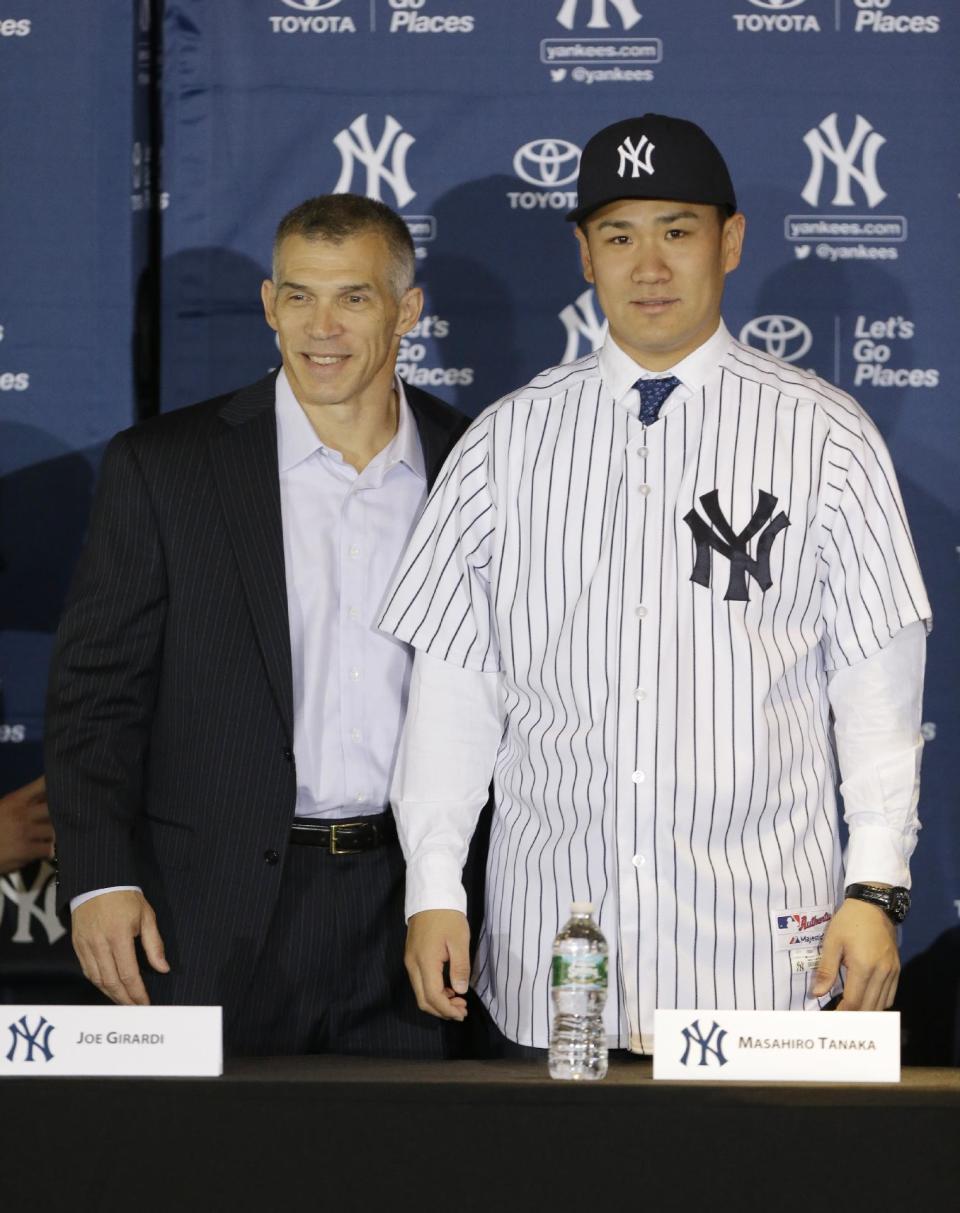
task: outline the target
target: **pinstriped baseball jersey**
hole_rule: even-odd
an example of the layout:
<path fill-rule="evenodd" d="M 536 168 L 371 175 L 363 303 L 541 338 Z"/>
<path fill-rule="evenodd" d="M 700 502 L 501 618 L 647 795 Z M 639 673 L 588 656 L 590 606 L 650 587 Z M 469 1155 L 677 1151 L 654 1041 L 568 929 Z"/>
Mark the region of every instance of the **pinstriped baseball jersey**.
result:
<path fill-rule="evenodd" d="M 474 670 L 502 672 L 507 718 L 494 772 L 495 803 L 483 929 L 473 981 L 499 1028 L 512 1040 L 544 1047 L 548 1039 L 550 946 L 572 899 L 593 900 L 611 949 L 611 993 L 606 1014 L 610 1041 L 638 1050 L 649 1046 L 654 1007 L 797 1009 L 817 1005 L 778 934 L 785 914 L 834 910 L 842 874 L 826 673 L 876 653 L 903 625 L 930 615 L 890 458 L 873 424 L 852 398 L 814 376 L 740 345 L 722 328 L 677 369 L 684 386 L 668 399 L 655 425 L 636 420 L 636 391 L 612 394 L 597 353 L 546 372 L 478 417 L 449 459 L 403 558 L 381 626 L 432 655 Z"/>

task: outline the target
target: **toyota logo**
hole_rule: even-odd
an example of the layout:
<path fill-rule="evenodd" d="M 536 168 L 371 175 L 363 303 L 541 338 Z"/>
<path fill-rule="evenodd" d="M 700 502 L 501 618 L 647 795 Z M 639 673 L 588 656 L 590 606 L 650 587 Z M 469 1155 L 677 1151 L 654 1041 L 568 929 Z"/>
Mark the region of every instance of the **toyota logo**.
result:
<path fill-rule="evenodd" d="M 317 12 L 333 7 L 341 2 L 339 0 L 282 0 L 287 6 L 300 11 Z"/>
<path fill-rule="evenodd" d="M 798 362 L 810 349 L 813 342 L 812 333 L 806 324 L 793 317 L 780 314 L 759 316 L 745 324 L 740 333 L 740 341 L 753 348 L 789 362 Z"/>
<path fill-rule="evenodd" d="M 575 179 L 579 170 L 580 150 L 576 145 L 566 140 L 544 138 L 531 141 L 518 149 L 513 160 L 514 171 L 524 181 L 534 186 L 553 188 L 567 184 Z"/>
<path fill-rule="evenodd" d="M 770 10 L 786 10 L 795 7 L 805 2 L 802 0 L 749 0 L 753 5 L 760 8 Z"/>

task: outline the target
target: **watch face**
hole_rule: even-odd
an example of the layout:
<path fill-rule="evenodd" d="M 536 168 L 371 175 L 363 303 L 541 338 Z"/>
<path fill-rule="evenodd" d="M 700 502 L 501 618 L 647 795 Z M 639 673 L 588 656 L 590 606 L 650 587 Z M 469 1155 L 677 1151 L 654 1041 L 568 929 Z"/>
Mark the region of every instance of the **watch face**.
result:
<path fill-rule="evenodd" d="M 890 911 L 893 917 L 898 923 L 903 921 L 910 907 L 911 901 L 909 892 L 905 889 L 893 889 L 891 898 Z"/>

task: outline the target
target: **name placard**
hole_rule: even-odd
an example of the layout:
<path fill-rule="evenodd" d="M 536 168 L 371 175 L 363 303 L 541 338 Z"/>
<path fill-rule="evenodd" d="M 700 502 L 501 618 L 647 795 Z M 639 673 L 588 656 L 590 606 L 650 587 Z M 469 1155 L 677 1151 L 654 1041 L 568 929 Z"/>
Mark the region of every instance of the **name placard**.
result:
<path fill-rule="evenodd" d="M 654 1022 L 654 1079 L 705 1081 L 900 1082 L 900 1015 L 892 1012 L 716 1011 L 656 1010 Z"/>
<path fill-rule="evenodd" d="M 209 1077 L 222 1075 L 222 1007 L 171 1006 L 157 1007 L 38 1005 L 0 1005 L 0 1076 L 116 1076 Z"/>

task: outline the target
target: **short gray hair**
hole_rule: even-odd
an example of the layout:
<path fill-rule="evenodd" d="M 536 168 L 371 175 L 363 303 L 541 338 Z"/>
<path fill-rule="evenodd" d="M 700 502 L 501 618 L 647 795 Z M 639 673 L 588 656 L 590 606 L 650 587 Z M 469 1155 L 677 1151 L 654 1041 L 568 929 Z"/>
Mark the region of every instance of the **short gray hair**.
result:
<path fill-rule="evenodd" d="M 386 243 L 390 260 L 386 274 L 397 301 L 415 284 L 415 252 L 412 238 L 404 220 L 389 207 L 379 201 L 360 195 L 344 193 L 317 196 L 303 201 L 282 218 L 276 230 L 273 247 L 273 281 L 277 282 L 279 250 L 284 240 L 295 235 L 339 243 L 353 236 L 369 231 L 377 231 Z"/>

